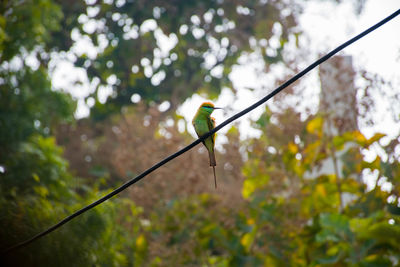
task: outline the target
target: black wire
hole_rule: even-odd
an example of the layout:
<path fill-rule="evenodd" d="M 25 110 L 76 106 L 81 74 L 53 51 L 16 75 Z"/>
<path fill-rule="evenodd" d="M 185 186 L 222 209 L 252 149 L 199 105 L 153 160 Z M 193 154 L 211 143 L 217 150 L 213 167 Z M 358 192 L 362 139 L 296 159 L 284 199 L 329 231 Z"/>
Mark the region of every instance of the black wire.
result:
<path fill-rule="evenodd" d="M 72 214 L 51 227 L 27 240 L 17 244 L 3 251 L 2 254 L 8 253 L 19 248 L 21 248 L 50 233 L 81 214 L 91 209 L 114 196 L 140 180 L 155 170 L 194 147 L 202 141 L 228 124 L 246 114 L 262 104 L 296 81 L 317 66 L 348 46 L 381 26 L 400 14 L 400 9 L 395 12 L 381 21 L 349 40 L 319 59 L 277 88 L 269 94 L 254 104 L 229 118 L 209 132 L 182 149 L 164 159 L 134 178 L 130 180 L 118 188 L 96 201 Z"/>

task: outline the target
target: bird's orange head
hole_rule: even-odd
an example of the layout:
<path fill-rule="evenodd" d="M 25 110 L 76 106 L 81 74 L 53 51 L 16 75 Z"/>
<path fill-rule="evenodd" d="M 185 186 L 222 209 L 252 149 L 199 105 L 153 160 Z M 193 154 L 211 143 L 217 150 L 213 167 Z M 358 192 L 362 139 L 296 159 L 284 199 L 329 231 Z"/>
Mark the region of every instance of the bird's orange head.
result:
<path fill-rule="evenodd" d="M 203 102 L 200 107 L 201 108 L 210 108 L 214 109 L 215 107 L 213 103 L 211 102 Z"/>
<path fill-rule="evenodd" d="M 222 109 L 218 107 L 215 107 L 213 103 L 211 102 L 205 102 L 203 103 L 202 103 L 199 109 L 206 112 L 210 114 L 216 109 Z"/>

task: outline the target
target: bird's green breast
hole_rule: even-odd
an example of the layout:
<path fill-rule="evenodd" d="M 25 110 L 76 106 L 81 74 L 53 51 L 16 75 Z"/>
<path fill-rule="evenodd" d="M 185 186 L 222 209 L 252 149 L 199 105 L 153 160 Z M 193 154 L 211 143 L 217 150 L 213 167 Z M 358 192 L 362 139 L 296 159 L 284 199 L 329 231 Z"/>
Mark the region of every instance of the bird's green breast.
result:
<path fill-rule="evenodd" d="M 207 119 L 195 119 L 194 121 L 193 119 L 193 124 L 198 135 L 200 135 L 200 136 L 206 133 L 210 130 L 208 126 Z"/>

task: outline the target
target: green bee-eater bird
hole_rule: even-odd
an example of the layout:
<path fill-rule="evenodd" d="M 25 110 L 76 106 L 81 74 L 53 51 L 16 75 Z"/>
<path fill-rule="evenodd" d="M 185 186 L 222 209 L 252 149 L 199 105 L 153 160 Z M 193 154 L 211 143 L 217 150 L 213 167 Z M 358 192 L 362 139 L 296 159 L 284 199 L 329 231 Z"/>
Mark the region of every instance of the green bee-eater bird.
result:
<path fill-rule="evenodd" d="M 210 102 L 204 102 L 199 108 L 192 121 L 192 123 L 198 136 L 199 137 L 203 136 L 215 127 L 215 119 L 212 117 L 210 117 L 211 113 L 216 109 L 222 109 L 216 107 Z M 215 188 L 217 188 L 215 169 L 216 163 L 214 150 L 215 140 L 215 132 L 214 134 L 205 139 L 203 143 L 207 149 L 209 154 L 210 164 L 213 168 L 214 178 L 215 184 Z"/>

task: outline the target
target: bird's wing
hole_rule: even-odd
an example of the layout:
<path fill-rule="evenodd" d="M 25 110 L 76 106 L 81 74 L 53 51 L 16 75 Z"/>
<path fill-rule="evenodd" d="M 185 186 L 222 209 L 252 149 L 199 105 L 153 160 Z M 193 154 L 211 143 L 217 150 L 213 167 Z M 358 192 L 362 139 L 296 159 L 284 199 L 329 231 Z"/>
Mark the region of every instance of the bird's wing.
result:
<path fill-rule="evenodd" d="M 216 122 L 215 124 L 215 119 L 212 117 L 211 117 L 207 120 L 209 131 L 210 131 L 215 128 Z M 216 134 L 215 133 L 211 136 L 212 138 L 212 142 L 214 147 L 215 142 L 215 138 Z"/>

